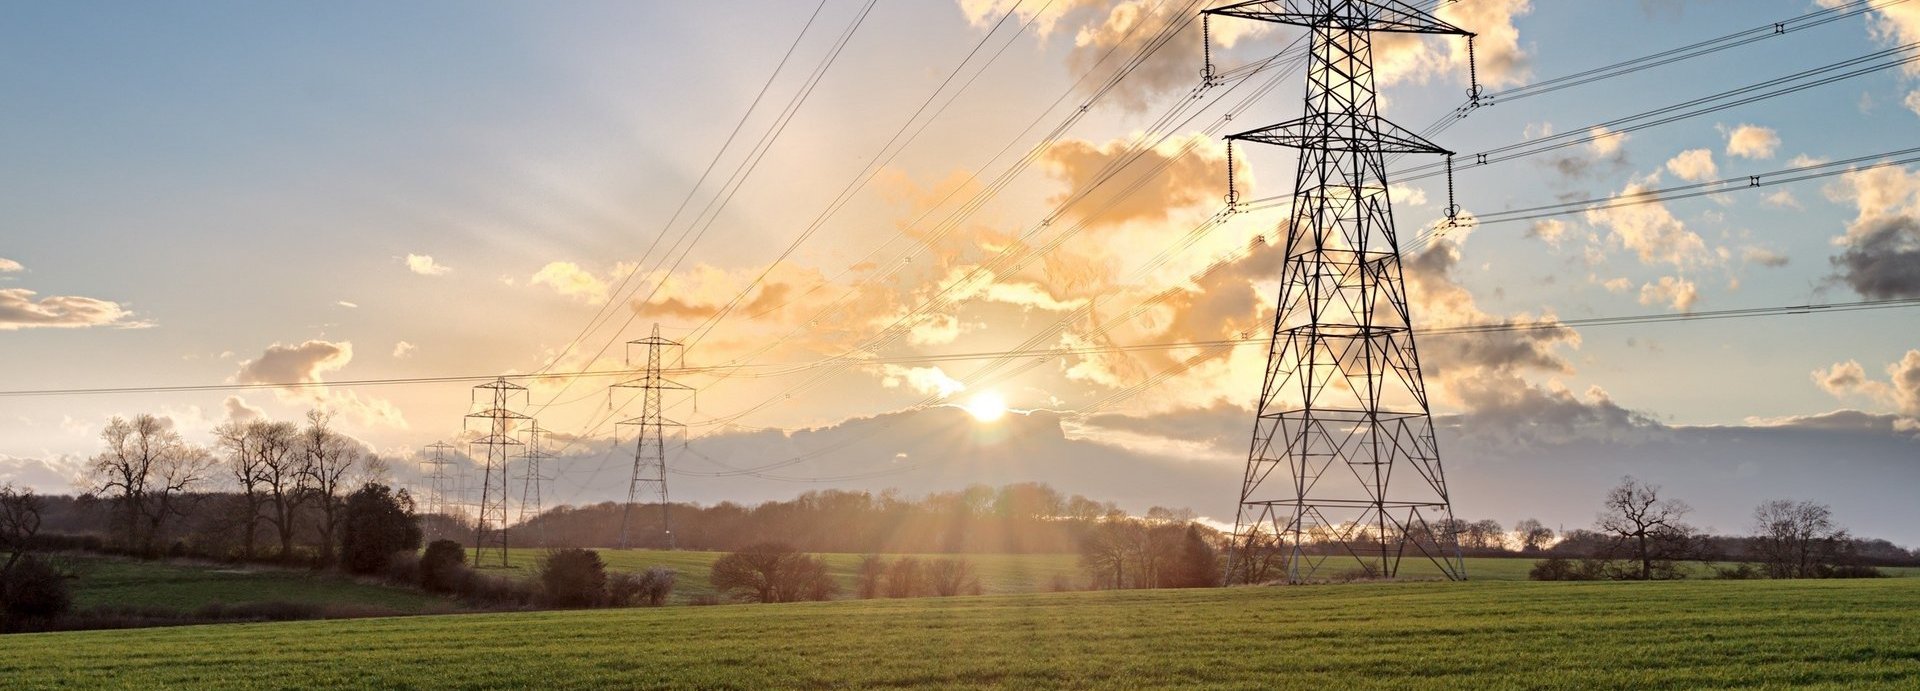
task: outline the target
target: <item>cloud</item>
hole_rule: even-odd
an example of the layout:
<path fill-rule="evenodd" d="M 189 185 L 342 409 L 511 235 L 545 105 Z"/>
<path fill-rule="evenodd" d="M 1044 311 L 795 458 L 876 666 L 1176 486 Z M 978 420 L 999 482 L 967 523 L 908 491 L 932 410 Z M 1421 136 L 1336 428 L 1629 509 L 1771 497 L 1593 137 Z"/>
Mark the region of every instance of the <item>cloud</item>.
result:
<path fill-rule="evenodd" d="M 1812 378 L 1823 390 L 1837 398 L 1860 396 L 1891 408 L 1899 418 L 1893 428 L 1904 431 L 1920 431 L 1920 349 L 1908 350 L 1901 359 L 1887 365 L 1884 370 L 1888 378 L 1884 381 L 1869 378 L 1859 362 L 1852 360 L 1831 365 L 1828 369 L 1813 371 Z"/>
<path fill-rule="evenodd" d="M 1558 153 L 1550 153 L 1540 161 L 1567 179 L 1578 179 L 1605 172 L 1623 169 L 1628 165 L 1624 144 L 1631 138 L 1629 134 L 1610 131 L 1604 127 L 1594 127 L 1589 130 L 1590 141 L 1581 147 L 1569 147 Z M 1550 134 L 1551 128 L 1549 124 L 1543 131 Z"/>
<path fill-rule="evenodd" d="M 556 261 L 549 263 L 531 276 L 529 284 L 549 286 L 561 295 L 580 299 L 591 304 L 603 303 L 608 298 L 608 286 L 605 281 L 571 262 Z"/>
<path fill-rule="evenodd" d="M 0 273 L 16 273 L 24 270 L 23 265 L 16 261 L 2 257 L 0 257 Z"/>
<path fill-rule="evenodd" d="M 888 388 L 907 388 L 926 395 L 937 395 L 943 398 L 964 390 L 967 386 L 948 375 L 939 367 L 906 367 L 888 364 L 882 366 L 881 386 Z"/>
<path fill-rule="evenodd" d="M 266 414 L 264 410 L 249 404 L 240 396 L 235 395 L 226 397 L 223 403 L 223 407 L 227 420 L 237 423 L 245 423 L 253 420 L 265 418 Z"/>
<path fill-rule="evenodd" d="M 1841 250 L 1829 260 L 1835 271 L 1833 278 L 1845 284 L 1864 297 L 1878 299 L 1920 296 L 1920 173 L 1895 166 L 1849 173 L 1827 190 L 1828 196 L 1837 201 L 1852 200 L 1859 213 L 1835 243 Z"/>
<path fill-rule="evenodd" d="M 1620 153 L 1627 141 L 1631 138 L 1629 134 L 1621 132 L 1614 132 L 1603 126 L 1594 126 L 1589 131 L 1589 135 L 1593 138 L 1587 144 L 1588 149 L 1595 155 L 1601 157 L 1607 157 Z"/>
<path fill-rule="evenodd" d="M 441 276 L 450 272 L 451 268 L 437 263 L 430 255 L 408 254 L 404 260 L 409 270 L 416 274 L 426 276 Z"/>
<path fill-rule="evenodd" d="M 353 359 L 352 343 L 313 339 L 294 345 L 273 344 L 258 358 L 242 362 L 234 378 L 235 383 L 279 385 L 274 392 L 284 402 L 310 405 L 326 410 L 342 412 L 363 424 L 406 428 L 406 423 L 399 410 L 388 401 L 371 397 L 363 398 L 353 391 L 313 385 L 324 383 L 326 374 L 341 370 Z"/>
<path fill-rule="evenodd" d="M 1099 6 L 1105 0 L 1058 0 L 1054 2 L 1037 4 L 1020 0 L 959 0 L 958 5 L 969 24 L 977 29 L 988 29 L 995 25 L 1009 11 L 1014 12 L 1014 18 L 1021 22 L 1032 22 L 1037 33 L 1042 37 L 1050 35 L 1065 16 L 1079 9 Z"/>
<path fill-rule="evenodd" d="M 1085 221 L 1090 228 L 1106 228 L 1137 221 L 1163 222 L 1175 211 L 1205 204 L 1220 204 L 1226 192 L 1225 146 L 1205 133 L 1193 133 L 1183 137 L 1171 137 L 1150 150 L 1134 151 L 1135 144 L 1155 136 L 1150 133 L 1137 133 L 1131 137 L 1116 139 L 1101 145 L 1075 138 L 1054 143 L 1041 156 L 1051 175 L 1067 184 L 1067 189 L 1049 200 L 1056 204 L 1075 198 L 1065 214 Z"/>
<path fill-rule="evenodd" d="M 1527 232 L 1528 237 L 1538 238 L 1554 246 L 1558 247 L 1568 231 L 1569 225 L 1559 219 L 1541 219 L 1532 224 Z"/>
<path fill-rule="evenodd" d="M 1781 208 L 1804 209 L 1804 207 L 1792 193 L 1790 189 L 1781 188 L 1763 197 L 1763 202 L 1770 206 Z"/>
<path fill-rule="evenodd" d="M 1106 87 L 1106 101 L 1131 112 L 1143 111 L 1154 96 L 1194 88 L 1199 85 L 1203 48 L 1199 21 L 1195 20 L 1182 29 L 1169 34 L 1163 32 L 1170 24 L 1189 20 L 1187 6 L 1147 0 L 1127 0 L 1109 5 L 1103 15 L 1096 14 L 1077 27 L 1067 63 L 1070 73 L 1083 76 L 1079 89 L 1088 95 Z M 1242 39 L 1271 31 L 1270 24 L 1241 20 L 1225 21 L 1212 21 L 1212 40 L 1217 50 L 1231 47 Z M 1098 0 L 1072 0 L 1069 7 L 1094 5 Z M 1130 70 L 1123 80 L 1112 81 L 1123 70 Z"/>
<path fill-rule="evenodd" d="M 0 289 L 0 331 L 6 331 L 37 328 L 83 328 L 99 326 L 116 326 L 122 328 L 141 328 L 151 326 L 149 322 L 135 320 L 132 312 L 117 302 L 77 296 L 50 296 L 36 299 L 36 291 L 23 288 Z"/>
<path fill-rule="evenodd" d="M 1903 105 L 1917 115 L 1920 115 L 1920 90 L 1916 90 L 1908 93 L 1903 101 Z"/>
<path fill-rule="evenodd" d="M 1698 294 L 1695 284 L 1681 277 L 1663 276 L 1656 281 L 1642 284 L 1639 296 L 1639 303 L 1645 305 L 1654 305 L 1665 304 L 1678 311 L 1689 312 L 1698 299 Z"/>
<path fill-rule="evenodd" d="M 1749 246 L 1742 249 L 1742 259 L 1747 263 L 1770 268 L 1777 268 L 1786 266 L 1790 260 L 1788 256 L 1766 248 L 1754 246 Z"/>
<path fill-rule="evenodd" d="M 1728 139 L 1726 151 L 1729 155 L 1752 159 L 1768 159 L 1773 157 L 1781 141 L 1774 129 L 1748 124 L 1741 124 L 1729 130 L 1722 129 L 1727 132 Z"/>
<path fill-rule="evenodd" d="M 1682 179 L 1693 182 L 1700 182 L 1715 178 L 1718 172 L 1710 149 L 1692 149 L 1680 153 L 1666 163 L 1666 169 Z"/>
<path fill-rule="evenodd" d="M 1474 56 L 1481 86 L 1496 88 L 1523 83 L 1529 75 L 1529 55 L 1522 47 L 1515 19 L 1531 12 L 1531 0 L 1467 0 L 1443 5 L 1434 13 L 1437 17 L 1476 34 Z M 1374 33 L 1373 40 L 1374 61 L 1381 85 L 1406 82 L 1425 83 L 1435 78 L 1445 78 L 1464 83 L 1468 77 L 1468 56 L 1465 39 L 1460 37 L 1430 37 L 1418 34 Z"/>
<path fill-rule="evenodd" d="M 396 359 L 405 359 L 411 356 L 416 349 L 415 345 L 403 340 L 396 343 L 391 352 L 391 356 Z"/>
<path fill-rule="evenodd" d="M 1614 244 L 1635 251 L 1642 263 L 1667 263 L 1679 268 L 1702 265 L 1710 261 L 1711 257 L 1701 237 L 1690 230 L 1660 202 L 1590 210 L 1586 211 L 1586 220 L 1597 227 L 1605 227 L 1610 231 L 1609 238 Z M 1623 197 L 1644 193 L 1658 180 L 1656 174 L 1629 183 L 1618 196 Z"/>
<path fill-rule="evenodd" d="M 353 302 L 341 300 L 342 301 L 336 301 L 335 305 L 345 308 L 352 309 L 357 309 L 359 305 Z"/>

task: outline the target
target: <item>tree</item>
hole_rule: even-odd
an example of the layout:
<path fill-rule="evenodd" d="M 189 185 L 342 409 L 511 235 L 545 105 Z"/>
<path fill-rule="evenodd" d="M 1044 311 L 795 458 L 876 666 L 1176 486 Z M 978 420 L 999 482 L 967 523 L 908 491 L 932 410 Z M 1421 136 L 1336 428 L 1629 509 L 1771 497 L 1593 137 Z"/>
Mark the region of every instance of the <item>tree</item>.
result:
<path fill-rule="evenodd" d="M 981 587 L 972 565 L 969 561 L 959 558 L 932 559 L 927 565 L 926 574 L 927 589 L 935 595 L 945 597 L 966 594 L 980 595 Z"/>
<path fill-rule="evenodd" d="M 837 590 L 837 585 L 828 574 L 824 562 L 796 551 L 785 543 L 768 543 L 756 544 L 726 555 L 715 561 L 711 569 L 710 580 L 716 590 L 740 600 L 752 602 L 786 602 L 829 599 Z"/>
<path fill-rule="evenodd" d="M 1215 550 L 1198 524 L 1189 524 L 1181 541 L 1179 554 L 1163 585 L 1178 588 L 1211 587 L 1218 585 L 1220 577 L 1220 568 Z"/>
<path fill-rule="evenodd" d="M 0 614 L 4 614 L 1 630 L 13 629 L 17 620 L 47 619 L 66 612 L 71 606 L 72 600 L 67 582 L 67 574 L 43 557 L 28 556 L 19 560 L 0 580 Z"/>
<path fill-rule="evenodd" d="M 0 486 L 0 552 L 4 552 L 5 560 L 0 566 L 0 582 L 4 582 L 4 576 L 12 572 L 16 565 L 34 549 L 34 542 L 42 522 L 44 502 L 30 490 L 16 490 L 12 484 Z M 0 592 L 0 599 L 4 598 L 4 592 Z"/>
<path fill-rule="evenodd" d="M 332 563 L 341 516 L 341 495 L 348 477 L 361 465 L 366 455 L 357 442 L 333 431 L 330 426 L 330 414 L 317 410 L 308 412 L 308 425 L 301 433 L 300 453 L 304 456 L 303 470 L 306 476 L 305 483 L 320 511 L 321 563 Z"/>
<path fill-rule="evenodd" d="M 410 552 L 420 547 L 422 535 L 414 515 L 413 501 L 405 490 L 395 493 L 389 486 L 369 483 L 347 497 L 342 510 L 342 565 L 348 572 L 360 574 L 376 573 L 385 568 L 396 553 Z"/>
<path fill-rule="evenodd" d="M 465 550 L 457 541 L 441 539 L 431 542 L 422 554 L 419 564 L 419 569 L 422 585 L 427 590 L 437 592 L 451 592 L 457 589 L 460 577 L 465 571 Z"/>
<path fill-rule="evenodd" d="M 1834 524 L 1830 507 L 1809 501 L 1774 500 L 1761 503 L 1754 511 L 1754 550 L 1770 578 L 1815 578 L 1830 572 L 1844 553 L 1850 538 L 1848 532 Z"/>
<path fill-rule="evenodd" d="M 907 556 L 898 558 L 887 568 L 884 592 L 887 598 L 906 598 L 917 597 L 925 594 L 925 581 L 922 571 L 922 564 L 918 558 Z"/>
<path fill-rule="evenodd" d="M 226 452 L 225 467 L 239 494 L 237 522 L 242 529 L 242 557 L 249 562 L 256 557 L 258 528 L 261 520 L 261 511 L 266 501 L 264 486 L 264 466 L 257 446 L 262 442 L 257 432 L 267 425 L 264 421 L 255 420 L 245 423 L 231 421 L 224 423 L 214 430 L 220 448 Z"/>
<path fill-rule="evenodd" d="M 1673 563 L 1686 557 L 1696 530 L 1681 520 L 1692 509 L 1680 500 L 1660 498 L 1661 488 L 1628 476 L 1608 492 L 1596 524 L 1598 529 L 1612 537 L 1612 556 L 1624 556 L 1638 567 L 1622 576 L 1642 580 L 1680 577 Z"/>
<path fill-rule="evenodd" d="M 598 604 L 604 596 L 607 580 L 604 563 L 595 551 L 578 548 L 565 548 L 550 551 L 542 557 L 538 566 L 538 576 L 544 592 L 553 605 L 563 607 L 589 607 Z"/>
<path fill-rule="evenodd" d="M 1503 549 L 1505 536 L 1504 529 L 1498 521 L 1487 519 L 1465 524 L 1462 542 L 1462 548 L 1482 550 L 1492 550 Z"/>
<path fill-rule="evenodd" d="M 182 440 L 166 419 L 142 413 L 132 419 L 112 418 L 101 434 L 107 448 L 91 460 L 88 467 L 96 481 L 95 490 L 111 497 L 122 511 L 123 537 L 129 549 L 142 553 L 153 553 L 155 540 L 168 518 L 180 512 L 179 500 L 194 486 L 205 480 L 214 460 L 206 450 Z"/>
<path fill-rule="evenodd" d="M 1516 523 L 1514 530 L 1523 552 L 1538 552 L 1552 542 L 1555 535 L 1554 531 L 1546 526 L 1536 519 L 1528 518 Z"/>
<path fill-rule="evenodd" d="M 254 451 L 259 457 L 259 482 L 267 497 L 267 521 L 274 526 L 279 545 L 279 558 L 283 561 L 292 560 L 293 544 L 300 509 L 309 497 L 307 481 L 306 455 L 298 450 L 300 431 L 294 423 L 282 421 L 262 422 L 249 433 L 256 435 Z"/>
<path fill-rule="evenodd" d="M 855 595 L 861 599 L 872 599 L 880 596 L 883 591 L 887 569 L 886 559 L 874 554 L 869 554 L 863 556 L 856 570 L 856 578 Z"/>

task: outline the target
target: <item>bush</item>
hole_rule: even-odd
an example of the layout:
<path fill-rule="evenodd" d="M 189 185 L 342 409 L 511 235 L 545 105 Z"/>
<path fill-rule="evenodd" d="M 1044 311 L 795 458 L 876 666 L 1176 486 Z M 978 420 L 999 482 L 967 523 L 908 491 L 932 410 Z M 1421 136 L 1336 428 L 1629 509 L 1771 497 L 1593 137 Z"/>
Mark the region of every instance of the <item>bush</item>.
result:
<path fill-rule="evenodd" d="M 556 607 L 591 607 L 600 603 L 606 591 L 607 577 L 604 564 L 595 551 L 579 548 L 564 548 L 550 551 L 542 557 L 538 566 L 538 577 L 547 600 Z"/>
<path fill-rule="evenodd" d="M 881 596 L 885 580 L 887 568 L 885 560 L 877 555 L 870 554 L 862 557 L 856 572 L 856 579 L 855 596 L 861 599 L 871 599 Z"/>
<path fill-rule="evenodd" d="M 900 557 L 888 568 L 884 593 L 888 598 L 909 598 L 924 595 L 926 582 L 922 572 L 921 563 L 916 557 Z"/>
<path fill-rule="evenodd" d="M 982 589 L 971 563 L 964 559 L 956 558 L 945 558 L 929 561 L 926 570 L 927 589 L 937 596 L 974 595 L 981 595 Z"/>
<path fill-rule="evenodd" d="M 1729 580 L 1746 580 L 1763 578 L 1766 574 L 1749 563 L 1742 562 L 1732 566 L 1712 566 L 1713 578 Z"/>
<path fill-rule="evenodd" d="M 410 552 L 419 547 L 422 535 L 411 511 L 410 503 L 385 485 L 369 483 L 347 497 L 342 518 L 342 567 L 352 574 L 377 574 L 386 567 L 389 559 L 397 553 Z"/>
<path fill-rule="evenodd" d="M 1833 566 L 1822 570 L 1819 577 L 1824 578 L 1850 579 L 1855 578 L 1879 578 L 1887 576 L 1879 569 L 1870 565 L 1842 565 L 1840 566 Z"/>
<path fill-rule="evenodd" d="M 838 585 L 828 574 L 825 563 L 781 543 L 760 543 L 726 555 L 715 561 L 709 577 L 716 590 L 743 601 L 756 602 L 786 602 L 829 599 L 838 592 Z"/>
<path fill-rule="evenodd" d="M 606 592 L 607 604 L 612 607 L 625 607 L 632 606 L 639 597 L 642 589 L 641 577 L 631 572 L 617 572 L 608 575 L 606 585 Z"/>
<path fill-rule="evenodd" d="M 1600 580 L 1605 576 L 1605 563 L 1593 559 L 1571 560 L 1559 557 L 1550 558 L 1536 562 L 1529 572 L 1529 579 L 1544 581 L 1577 581 Z"/>
<path fill-rule="evenodd" d="M 677 572 L 671 569 L 663 567 L 650 567 L 639 579 L 639 594 L 644 604 L 655 607 L 662 606 L 666 603 L 672 592 L 677 579 Z"/>
<path fill-rule="evenodd" d="M 418 567 L 421 587 L 433 592 L 459 592 L 466 571 L 464 548 L 457 542 L 442 539 L 431 542 L 419 560 Z"/>
<path fill-rule="evenodd" d="M 67 612 L 73 606 L 66 573 L 44 558 L 29 555 L 21 557 L 0 581 L 0 606 L 10 627 L 17 620 L 46 620 Z"/>

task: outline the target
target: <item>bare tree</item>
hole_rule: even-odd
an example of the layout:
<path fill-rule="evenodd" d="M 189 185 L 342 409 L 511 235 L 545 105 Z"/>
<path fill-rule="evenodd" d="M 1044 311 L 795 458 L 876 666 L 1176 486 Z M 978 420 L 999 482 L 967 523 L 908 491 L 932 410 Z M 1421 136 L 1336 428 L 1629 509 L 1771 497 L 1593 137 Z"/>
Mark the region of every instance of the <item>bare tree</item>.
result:
<path fill-rule="evenodd" d="M 217 442 L 226 455 L 225 468 L 240 496 L 235 518 L 241 527 L 243 557 L 250 561 L 256 557 L 256 540 L 262 509 L 266 501 L 264 471 L 265 467 L 258 452 L 259 436 L 258 431 L 266 426 L 265 421 L 256 420 L 248 422 L 229 421 L 214 429 Z"/>
<path fill-rule="evenodd" d="M 1680 520 L 1692 510 L 1683 501 L 1660 498 L 1661 488 L 1628 476 L 1608 493 L 1596 525 L 1598 529 L 1612 536 L 1615 553 L 1623 553 L 1638 567 L 1631 577 L 1643 580 L 1676 577 L 1674 562 L 1687 557 L 1696 529 Z"/>
<path fill-rule="evenodd" d="M 0 487 L 0 550 L 6 553 L 5 565 L 0 565 L 0 575 L 10 573 L 18 562 L 31 550 L 42 521 L 43 501 L 30 490 L 17 490 L 11 483 Z"/>
<path fill-rule="evenodd" d="M 331 430 L 329 413 L 316 410 L 308 413 L 308 425 L 301 433 L 300 453 L 305 457 L 304 466 L 307 487 L 320 510 L 321 563 L 332 563 L 345 492 L 348 488 L 348 478 L 362 463 L 366 456 L 362 447 L 355 441 Z"/>
<path fill-rule="evenodd" d="M 1769 576 L 1775 578 L 1813 578 L 1829 571 L 1842 554 L 1850 538 L 1848 532 L 1834 524 L 1830 507 L 1809 501 L 1774 500 L 1761 503 L 1754 511 L 1755 549 Z"/>
<path fill-rule="evenodd" d="M 297 520 L 301 506 L 308 499 L 306 457 L 298 448 L 300 433 L 295 423 L 281 421 L 262 421 L 249 428 L 249 435 L 253 437 L 253 451 L 259 458 L 258 479 L 266 498 L 266 520 L 274 526 L 279 543 L 279 559 L 290 560 L 293 554 L 293 541 L 298 527 Z"/>
<path fill-rule="evenodd" d="M 90 460 L 89 469 L 96 482 L 95 491 L 109 495 L 118 505 L 122 513 L 124 536 L 128 549 L 149 552 L 166 519 L 179 512 L 178 500 L 191 488 L 205 479 L 213 463 L 211 455 L 201 448 L 183 441 L 167 420 L 143 413 L 130 420 L 114 417 L 101 432 L 107 449 Z"/>
<path fill-rule="evenodd" d="M 1550 544 L 1555 536 L 1555 532 L 1536 519 L 1528 518 L 1516 523 L 1514 530 L 1520 546 L 1523 552 L 1537 552 Z"/>

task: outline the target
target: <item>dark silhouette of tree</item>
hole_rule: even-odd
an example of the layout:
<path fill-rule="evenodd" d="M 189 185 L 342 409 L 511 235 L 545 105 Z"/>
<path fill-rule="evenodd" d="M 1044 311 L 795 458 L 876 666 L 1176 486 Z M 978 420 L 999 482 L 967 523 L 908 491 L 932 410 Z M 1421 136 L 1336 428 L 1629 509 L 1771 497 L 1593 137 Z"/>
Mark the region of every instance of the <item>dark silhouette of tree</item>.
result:
<path fill-rule="evenodd" d="M 1754 511 L 1754 531 L 1753 550 L 1770 578 L 1817 578 L 1830 573 L 1841 560 L 1851 539 L 1847 531 L 1834 523 L 1830 507 L 1810 501 L 1771 500 L 1760 504 Z"/>
<path fill-rule="evenodd" d="M 348 476 L 364 463 L 366 454 L 357 442 L 333 431 L 330 426 L 330 414 L 315 409 L 307 414 L 308 425 L 300 434 L 299 453 L 304 456 L 302 471 L 306 476 L 303 482 L 320 512 L 318 527 L 320 538 L 320 563 L 332 564 L 341 517 L 342 496 Z"/>
<path fill-rule="evenodd" d="M 929 561 L 926 567 L 927 590 L 936 596 L 976 595 L 981 593 L 981 585 L 971 562 L 958 558 L 940 558 Z"/>
<path fill-rule="evenodd" d="M 351 573 L 370 574 L 384 570 L 396 553 L 408 553 L 419 548 L 422 535 L 415 519 L 412 499 L 404 490 L 396 493 L 386 485 L 369 483 L 346 498 L 342 511 L 342 566 Z"/>
<path fill-rule="evenodd" d="M 465 552 L 463 546 L 456 541 L 443 539 L 430 542 L 422 555 L 419 564 L 419 571 L 423 587 L 429 591 L 440 592 L 454 592 L 459 585 L 458 581 L 465 575 Z"/>
<path fill-rule="evenodd" d="M 921 562 L 918 558 L 907 556 L 895 559 L 891 565 L 887 567 L 884 592 L 888 598 L 910 598 L 926 595 L 926 583 Z"/>
<path fill-rule="evenodd" d="M 883 557 L 875 554 L 869 554 L 863 556 L 856 570 L 855 596 L 861 599 L 872 599 L 878 597 L 882 594 L 886 579 L 887 563 Z"/>
<path fill-rule="evenodd" d="M 89 469 L 96 482 L 95 491 L 108 495 L 122 511 L 123 538 L 128 549 L 144 554 L 154 554 L 156 540 L 167 519 L 181 513 L 180 503 L 189 490 L 206 479 L 214 460 L 204 449 L 184 441 L 167 420 L 143 413 L 130 420 L 114 417 L 101 434 L 107 448 L 90 461 Z"/>
<path fill-rule="evenodd" d="M 301 506 L 309 499 L 307 456 L 299 450 L 300 436 L 299 428 L 291 422 L 273 421 L 251 430 L 260 464 L 258 472 L 259 482 L 267 497 L 267 522 L 274 526 L 279 545 L 279 558 L 285 562 L 292 559 Z"/>
<path fill-rule="evenodd" d="M 5 560 L 0 566 L 0 578 L 11 572 L 17 564 L 33 550 L 35 540 L 43 521 L 44 502 L 30 490 L 17 490 L 11 483 L 0 487 L 0 552 L 4 552 Z M 0 593 L 2 599 L 5 593 Z"/>
<path fill-rule="evenodd" d="M 1628 559 L 1634 567 L 1620 576 L 1642 580 L 1681 577 L 1675 562 L 1687 558 L 1696 529 L 1681 520 L 1692 510 L 1682 501 L 1660 497 L 1661 488 L 1628 476 L 1608 492 L 1596 527 L 1613 538 L 1613 548 L 1609 557 Z"/>
<path fill-rule="evenodd" d="M 590 607 L 600 603 L 606 592 L 607 576 L 604 563 L 595 551 L 578 548 L 564 548 L 549 551 L 541 558 L 537 568 L 538 578 L 546 597 L 553 605 L 561 607 Z"/>
<path fill-rule="evenodd" d="M 1514 530 L 1522 552 L 1537 552 L 1544 548 L 1552 542 L 1555 534 L 1552 529 L 1548 528 L 1537 519 L 1529 518 L 1516 523 Z"/>

